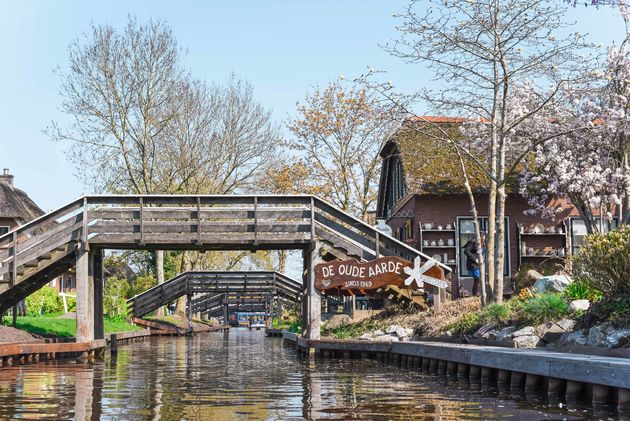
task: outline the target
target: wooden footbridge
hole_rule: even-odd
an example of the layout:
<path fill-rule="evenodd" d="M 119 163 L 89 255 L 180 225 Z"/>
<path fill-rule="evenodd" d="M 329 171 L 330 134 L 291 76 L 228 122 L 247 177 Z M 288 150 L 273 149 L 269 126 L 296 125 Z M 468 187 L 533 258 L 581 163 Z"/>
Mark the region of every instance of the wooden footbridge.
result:
<path fill-rule="evenodd" d="M 130 313 L 136 317 L 140 317 L 183 296 L 187 296 L 187 306 L 188 314 L 208 314 L 212 316 L 223 315 L 225 321 L 229 311 L 237 310 L 250 311 L 261 311 L 278 313 L 282 303 L 287 301 L 298 302 L 302 299 L 302 283 L 276 271 L 188 271 L 178 275 L 160 285 L 154 287 L 128 300 Z"/>
<path fill-rule="evenodd" d="M 304 332 L 308 338 L 318 339 L 320 328 L 320 296 L 314 287 L 314 266 L 322 257 L 322 245 L 342 255 L 368 260 L 381 256 L 398 256 L 411 260 L 417 256 L 429 258 L 403 243 L 376 230 L 372 227 L 314 196 L 304 195 L 104 195 L 100 196 L 85 196 L 18 228 L 0 237 L 0 313 L 4 312 L 54 278 L 76 265 L 77 303 L 77 342 L 85 342 L 104 337 L 102 311 L 103 266 L 103 249 L 224 250 L 298 249 L 304 252 L 304 311 L 307 321 Z M 443 265 L 446 273 L 451 270 Z"/>

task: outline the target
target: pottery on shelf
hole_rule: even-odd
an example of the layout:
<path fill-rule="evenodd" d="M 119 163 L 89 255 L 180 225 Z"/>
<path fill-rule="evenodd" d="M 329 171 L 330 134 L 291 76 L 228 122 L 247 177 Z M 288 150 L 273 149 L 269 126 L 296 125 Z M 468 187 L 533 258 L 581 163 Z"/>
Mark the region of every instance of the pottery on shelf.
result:
<path fill-rule="evenodd" d="M 448 263 L 448 253 L 443 253 L 443 259 L 442 261 L 446 263 L 447 261 Z"/>
<path fill-rule="evenodd" d="M 424 246 L 429 246 L 429 242 L 428 240 L 424 240 L 423 243 Z"/>
<path fill-rule="evenodd" d="M 443 226 L 442 225 L 438 225 L 437 228 L 439 230 L 443 230 Z"/>
<path fill-rule="evenodd" d="M 451 224 L 447 224 L 446 227 L 447 230 L 451 230 L 452 229 L 452 225 Z"/>
<path fill-rule="evenodd" d="M 454 246 L 454 240 L 452 239 L 448 239 L 447 241 L 447 245 L 452 246 Z"/>
<path fill-rule="evenodd" d="M 533 247 L 529 247 L 527 250 L 528 253 L 526 254 L 530 255 L 534 255 L 535 253 L 534 254 L 534 249 Z"/>
<path fill-rule="evenodd" d="M 426 230 L 431 230 L 433 226 L 433 224 L 431 223 L 425 223 L 424 226 Z"/>
<path fill-rule="evenodd" d="M 437 244 L 435 240 L 433 241 L 431 241 L 430 245 L 432 246 L 436 246 Z"/>
<path fill-rule="evenodd" d="M 437 245 L 440 246 L 444 246 L 444 241 L 443 239 L 439 239 Z"/>

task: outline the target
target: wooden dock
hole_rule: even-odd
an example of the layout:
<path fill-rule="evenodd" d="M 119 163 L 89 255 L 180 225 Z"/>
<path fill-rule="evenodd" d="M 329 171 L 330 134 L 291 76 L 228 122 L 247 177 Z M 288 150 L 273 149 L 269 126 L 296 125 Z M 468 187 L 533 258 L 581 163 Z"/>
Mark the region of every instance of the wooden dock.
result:
<path fill-rule="evenodd" d="M 496 384 L 500 390 L 543 392 L 551 399 L 569 402 L 591 402 L 596 407 L 607 404 L 616 404 L 620 414 L 630 414 L 630 359 L 592 355 L 563 353 L 534 349 L 517 349 L 461 344 L 426 342 L 379 342 L 348 340 L 307 340 L 294 333 L 283 332 L 284 343 L 294 345 L 303 352 L 321 358 L 369 358 L 411 369 L 420 370 L 424 373 L 449 377 L 469 383 Z"/>

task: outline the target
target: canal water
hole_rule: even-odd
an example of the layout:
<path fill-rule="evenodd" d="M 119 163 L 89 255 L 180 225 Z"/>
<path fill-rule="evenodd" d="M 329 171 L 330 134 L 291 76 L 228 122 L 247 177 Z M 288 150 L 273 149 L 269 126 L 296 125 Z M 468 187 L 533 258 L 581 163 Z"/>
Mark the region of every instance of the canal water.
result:
<path fill-rule="evenodd" d="M 163 337 L 119 346 L 118 353 L 92 363 L 51 362 L 0 368 L 0 419 L 44 419 L 182 420 L 281 420 L 304 419 L 416 420 L 543 419 L 599 419 L 603 415 L 579 408 L 570 410 L 538 400 L 534 397 L 504 396 L 493 390 L 471 390 L 470 386 L 379 363 L 372 360 L 310 360 L 299 355 L 295 349 L 283 346 L 281 338 L 265 338 L 264 332 L 234 329 L 227 333 L 206 333 L 191 337 Z"/>

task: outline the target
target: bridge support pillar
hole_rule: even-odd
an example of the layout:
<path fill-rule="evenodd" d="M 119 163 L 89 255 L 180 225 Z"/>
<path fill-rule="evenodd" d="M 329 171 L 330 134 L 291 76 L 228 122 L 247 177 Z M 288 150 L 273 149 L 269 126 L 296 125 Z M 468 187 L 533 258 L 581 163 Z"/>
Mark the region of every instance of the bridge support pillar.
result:
<path fill-rule="evenodd" d="M 314 241 L 309 249 L 303 252 L 304 270 L 306 277 L 305 281 L 306 285 L 307 295 L 305 319 L 306 321 L 306 338 L 313 340 L 320 340 L 321 310 L 321 297 L 320 293 L 315 287 L 315 266 L 321 261 L 320 250 L 320 242 Z"/>
<path fill-rule="evenodd" d="M 77 252 L 76 259 L 76 342 L 88 342 L 94 340 L 95 325 L 94 324 L 94 256 L 86 248 L 84 244 L 81 244 Z"/>
<path fill-rule="evenodd" d="M 229 321 L 228 306 L 229 306 L 228 297 L 227 293 L 225 293 L 223 304 L 223 315 L 224 325 L 229 325 Z"/>
<path fill-rule="evenodd" d="M 93 292 L 94 294 L 94 339 L 104 339 L 104 321 L 103 317 L 104 311 L 103 305 L 104 281 L 103 251 L 99 249 L 92 252 L 94 276 L 93 274 L 94 288 Z"/>

